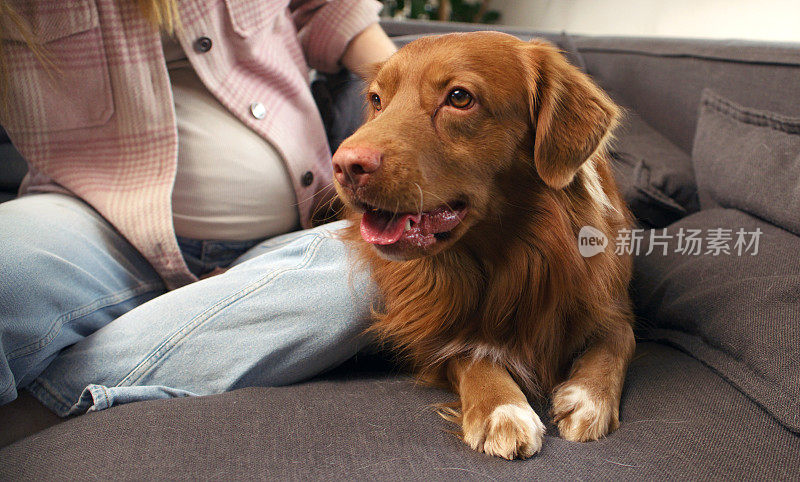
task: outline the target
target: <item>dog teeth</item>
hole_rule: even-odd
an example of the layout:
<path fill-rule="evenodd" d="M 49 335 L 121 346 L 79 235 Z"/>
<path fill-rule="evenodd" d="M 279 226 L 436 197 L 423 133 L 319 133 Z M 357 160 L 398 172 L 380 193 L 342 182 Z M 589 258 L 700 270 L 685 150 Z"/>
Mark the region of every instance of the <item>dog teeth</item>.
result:
<path fill-rule="evenodd" d="M 405 232 L 406 231 L 410 229 L 411 229 L 411 220 L 410 218 L 406 220 L 405 228 Z"/>

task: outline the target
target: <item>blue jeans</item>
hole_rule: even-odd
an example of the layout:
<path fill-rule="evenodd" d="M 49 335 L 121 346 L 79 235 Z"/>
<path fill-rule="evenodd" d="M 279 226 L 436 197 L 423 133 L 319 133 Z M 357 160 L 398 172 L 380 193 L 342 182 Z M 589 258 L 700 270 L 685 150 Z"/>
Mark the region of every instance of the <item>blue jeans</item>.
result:
<path fill-rule="evenodd" d="M 11 402 L 24 387 L 46 406 L 62 417 L 140 400 L 219 393 L 241 387 L 283 385 L 303 380 L 344 362 L 371 341 L 362 334 L 369 322 L 371 307 L 379 298 L 367 272 L 349 262 L 349 250 L 335 235 L 345 225 L 340 222 L 267 240 L 245 251 L 227 272 L 169 292 L 147 261 L 100 216 L 82 201 L 60 194 L 37 194 L 0 204 L 0 404 Z M 232 254 L 224 245 L 211 247 L 224 257 Z M 202 250 L 185 255 L 207 263 Z"/>

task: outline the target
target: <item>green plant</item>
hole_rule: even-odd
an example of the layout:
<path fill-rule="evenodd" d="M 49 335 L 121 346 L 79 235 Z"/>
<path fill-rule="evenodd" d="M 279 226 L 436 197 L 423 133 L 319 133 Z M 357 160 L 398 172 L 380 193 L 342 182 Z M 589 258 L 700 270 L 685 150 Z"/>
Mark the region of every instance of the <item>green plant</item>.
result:
<path fill-rule="evenodd" d="M 394 18 L 427 19 L 446 21 L 478 23 L 496 23 L 500 17 L 500 12 L 489 9 L 490 0 L 382 0 L 384 7 L 383 15 Z"/>

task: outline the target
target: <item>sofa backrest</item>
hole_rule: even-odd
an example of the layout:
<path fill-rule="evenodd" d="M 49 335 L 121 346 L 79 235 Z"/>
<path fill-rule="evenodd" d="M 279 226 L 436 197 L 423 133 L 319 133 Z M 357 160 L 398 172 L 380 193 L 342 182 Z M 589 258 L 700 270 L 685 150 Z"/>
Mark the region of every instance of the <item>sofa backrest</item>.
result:
<path fill-rule="evenodd" d="M 686 152 L 691 152 L 696 125 L 698 108 L 702 90 L 708 87 L 724 97 L 744 106 L 795 117 L 800 116 L 800 44 L 788 44 L 729 41 L 629 38 L 573 37 L 573 44 L 585 62 L 587 71 L 622 103 L 632 108 L 650 124 Z"/>

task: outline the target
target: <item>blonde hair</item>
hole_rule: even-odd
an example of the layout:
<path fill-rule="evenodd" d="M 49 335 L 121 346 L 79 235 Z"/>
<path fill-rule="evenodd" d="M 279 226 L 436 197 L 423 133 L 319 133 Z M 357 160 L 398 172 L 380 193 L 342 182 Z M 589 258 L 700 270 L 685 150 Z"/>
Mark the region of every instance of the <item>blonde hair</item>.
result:
<path fill-rule="evenodd" d="M 180 26 L 178 0 L 117 0 L 121 2 L 128 1 L 135 2 L 142 15 L 157 29 L 172 35 Z M 49 58 L 46 50 L 42 44 L 38 42 L 32 28 L 24 18 L 10 5 L 9 0 L 0 0 L 0 18 L 5 17 L 11 21 L 4 24 L 10 25 L 12 30 L 23 40 L 42 64 L 52 71 L 53 63 Z M 4 54 L 4 43 L 3 38 L 9 37 L 3 23 L 0 23 L 0 98 L 3 106 L 7 106 L 6 89 L 8 74 Z"/>
<path fill-rule="evenodd" d="M 173 34 L 180 24 L 178 5 L 178 0 L 135 0 L 143 16 L 155 27 L 169 34 Z"/>

